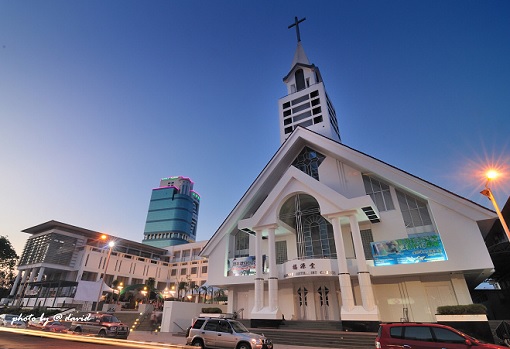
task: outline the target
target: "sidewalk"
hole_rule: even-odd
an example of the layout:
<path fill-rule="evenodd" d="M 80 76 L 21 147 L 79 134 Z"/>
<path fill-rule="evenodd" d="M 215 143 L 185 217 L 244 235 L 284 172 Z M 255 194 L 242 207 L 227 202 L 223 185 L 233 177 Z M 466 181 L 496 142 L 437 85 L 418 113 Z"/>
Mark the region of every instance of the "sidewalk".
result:
<path fill-rule="evenodd" d="M 177 345 L 181 345 L 181 346 L 186 344 L 186 338 L 182 336 L 175 335 L 175 336 L 170 333 L 161 332 L 157 333 L 152 332 L 148 331 L 132 331 L 129 335 L 128 340 L 152 343 L 160 343 Z M 296 342 L 296 345 L 274 344 L 274 349 L 323 349 L 322 347 L 318 347 L 300 346 Z"/>

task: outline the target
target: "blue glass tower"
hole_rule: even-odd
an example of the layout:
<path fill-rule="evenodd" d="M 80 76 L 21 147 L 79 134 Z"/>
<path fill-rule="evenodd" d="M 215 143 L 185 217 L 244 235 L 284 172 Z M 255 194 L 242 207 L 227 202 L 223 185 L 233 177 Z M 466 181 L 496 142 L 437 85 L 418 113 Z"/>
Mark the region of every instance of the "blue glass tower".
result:
<path fill-rule="evenodd" d="M 152 193 L 142 243 L 153 246 L 163 248 L 169 246 L 184 244 L 191 242 L 195 243 L 200 196 L 193 189 L 193 182 L 188 178 L 180 176 L 161 179 L 159 188 L 152 189 Z"/>

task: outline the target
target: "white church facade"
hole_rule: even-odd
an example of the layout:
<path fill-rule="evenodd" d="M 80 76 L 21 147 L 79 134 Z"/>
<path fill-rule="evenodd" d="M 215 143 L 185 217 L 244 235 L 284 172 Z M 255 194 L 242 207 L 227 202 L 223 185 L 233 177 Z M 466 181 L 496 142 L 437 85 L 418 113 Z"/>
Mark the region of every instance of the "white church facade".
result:
<path fill-rule="evenodd" d="M 280 134 L 282 145 L 202 250 L 201 255 L 209 260 L 208 283 L 228 290 L 228 306 L 230 312 L 242 310 L 243 317 L 252 320 L 278 321 L 282 319 L 317 320 L 336 320 L 348 324 L 387 321 L 434 321 L 437 306 L 473 303 L 468 289 L 490 276 L 493 266 L 477 222 L 495 218 L 494 212 L 426 181 L 341 143 L 335 111 L 328 97 L 318 68 L 309 62 L 302 47 L 298 30 L 298 44 L 290 72 L 283 78 L 289 94 L 279 100 Z"/>

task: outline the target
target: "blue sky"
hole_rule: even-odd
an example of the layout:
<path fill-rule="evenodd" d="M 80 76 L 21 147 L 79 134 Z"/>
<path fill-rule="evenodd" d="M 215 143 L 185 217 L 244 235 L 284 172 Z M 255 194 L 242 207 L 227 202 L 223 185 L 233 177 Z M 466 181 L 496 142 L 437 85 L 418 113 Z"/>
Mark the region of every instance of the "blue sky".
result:
<path fill-rule="evenodd" d="M 277 100 L 287 93 L 282 78 L 288 73 L 296 45 L 295 31 L 287 29 L 296 16 L 307 19 L 300 26 L 303 45 L 310 61 L 318 65 L 337 112 L 343 143 L 490 208 L 490 202 L 479 193 L 484 184 L 479 172 L 490 163 L 500 165 L 508 174 L 492 186 L 501 207 L 510 195 L 510 20 L 510 1 L 378 1 L 106 1 L 46 1 L 0 0 L 0 235 L 7 235 L 20 254 L 27 235 L 19 231 L 52 219 L 138 241 L 142 239 L 151 190 L 159 185 L 160 178 L 178 175 L 190 177 L 202 198 L 198 226 L 198 241 L 211 237 L 280 145 Z"/>

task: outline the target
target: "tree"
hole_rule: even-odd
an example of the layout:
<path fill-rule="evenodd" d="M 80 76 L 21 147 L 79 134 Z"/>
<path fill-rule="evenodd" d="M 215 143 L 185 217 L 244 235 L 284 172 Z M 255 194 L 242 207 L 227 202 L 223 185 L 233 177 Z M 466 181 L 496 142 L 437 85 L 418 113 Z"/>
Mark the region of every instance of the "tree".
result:
<path fill-rule="evenodd" d="M 14 249 L 8 238 L 4 236 L 0 236 L 0 297 L 4 297 L 8 295 L 10 289 L 13 285 L 15 277 L 14 272 L 15 267 L 19 258 Z"/>
<path fill-rule="evenodd" d="M 200 286 L 200 290 L 204 291 L 204 294 L 203 303 L 206 303 L 207 295 L 207 286 Z"/>
<path fill-rule="evenodd" d="M 178 284 L 178 298 L 182 300 L 185 295 L 186 292 L 188 287 L 188 282 L 184 281 L 180 281 Z M 183 293 L 183 295 L 181 298 L 181 293 Z"/>

